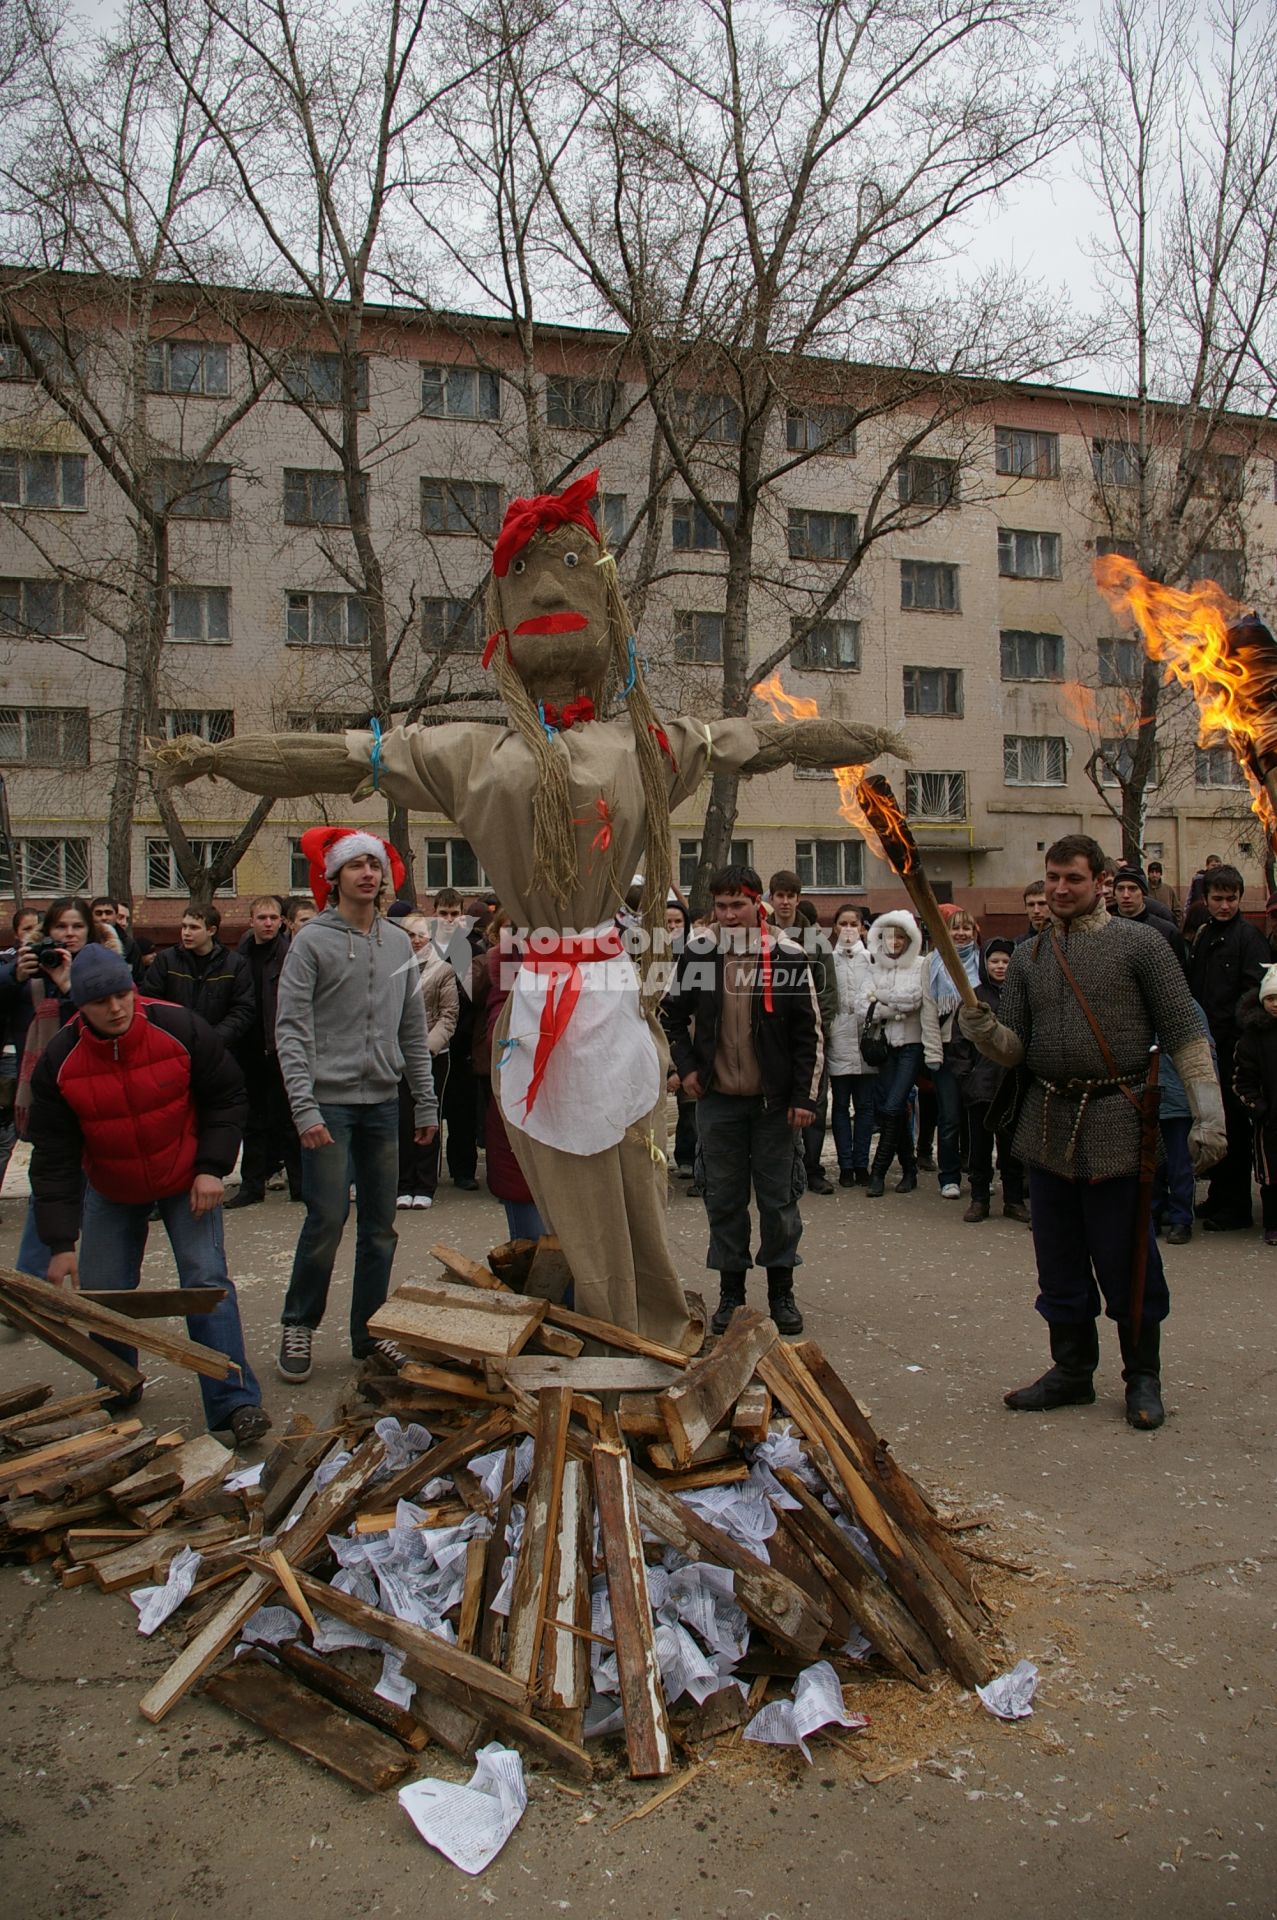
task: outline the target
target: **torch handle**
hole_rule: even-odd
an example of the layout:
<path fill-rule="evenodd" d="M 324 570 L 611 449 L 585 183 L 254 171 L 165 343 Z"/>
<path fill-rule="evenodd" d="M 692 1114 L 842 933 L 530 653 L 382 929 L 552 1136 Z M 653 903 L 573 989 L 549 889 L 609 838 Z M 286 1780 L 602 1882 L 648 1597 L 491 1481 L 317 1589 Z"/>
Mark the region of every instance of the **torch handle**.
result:
<path fill-rule="evenodd" d="M 916 909 L 926 926 L 961 1001 L 965 1006 L 974 1007 L 979 1004 L 928 878 L 920 865 L 900 877 Z"/>

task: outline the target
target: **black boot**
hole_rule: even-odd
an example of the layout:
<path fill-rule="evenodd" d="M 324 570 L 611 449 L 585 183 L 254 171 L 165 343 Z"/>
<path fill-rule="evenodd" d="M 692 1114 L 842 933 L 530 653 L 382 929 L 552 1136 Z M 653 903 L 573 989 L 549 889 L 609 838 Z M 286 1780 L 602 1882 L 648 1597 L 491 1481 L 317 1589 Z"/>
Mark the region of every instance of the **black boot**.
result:
<path fill-rule="evenodd" d="M 1137 1339 L 1128 1321 L 1119 1323 L 1119 1335 L 1123 1364 L 1123 1378 L 1126 1384 L 1126 1419 L 1132 1427 L 1146 1431 L 1156 1430 L 1164 1423 L 1165 1414 L 1160 1392 L 1160 1322 L 1144 1321 Z"/>
<path fill-rule="evenodd" d="M 719 1302 L 710 1323 L 712 1333 L 719 1335 L 725 1332 L 735 1311 L 746 1304 L 746 1273 L 742 1271 L 721 1271 L 720 1276 L 720 1293 Z"/>
<path fill-rule="evenodd" d="M 881 1197 L 885 1191 L 885 1177 L 895 1156 L 897 1138 L 900 1127 L 900 1115 L 888 1115 L 883 1117 L 880 1125 L 877 1144 L 866 1189 L 867 1197 Z"/>
<path fill-rule="evenodd" d="M 1098 1329 L 1094 1320 L 1077 1323 L 1049 1324 L 1050 1350 L 1055 1364 L 1031 1386 L 1005 1394 L 1004 1400 L 1009 1409 L 1025 1411 L 1048 1411 L 1069 1405 L 1094 1403 L 1093 1375 L 1099 1359 Z"/>
<path fill-rule="evenodd" d="M 918 1165 L 911 1128 L 907 1113 L 902 1118 L 897 1137 L 897 1151 L 901 1169 L 901 1177 L 895 1184 L 895 1192 L 906 1193 L 916 1190 L 918 1182 Z"/>
<path fill-rule="evenodd" d="M 796 1304 L 793 1288 L 793 1272 L 792 1268 L 770 1267 L 767 1269 L 769 1314 L 781 1335 L 796 1335 L 802 1333 L 804 1326 L 803 1318 Z"/>

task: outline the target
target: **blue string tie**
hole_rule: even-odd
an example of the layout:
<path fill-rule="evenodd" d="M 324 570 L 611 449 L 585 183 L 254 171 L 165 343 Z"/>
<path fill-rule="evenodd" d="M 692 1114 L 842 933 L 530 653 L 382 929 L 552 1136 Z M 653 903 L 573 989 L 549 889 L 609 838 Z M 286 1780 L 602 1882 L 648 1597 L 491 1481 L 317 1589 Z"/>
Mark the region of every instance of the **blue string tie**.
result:
<path fill-rule="evenodd" d="M 371 729 L 373 736 L 373 744 L 371 756 L 371 775 L 374 792 L 379 790 L 379 784 L 383 742 L 381 722 L 374 716 L 371 720 Z"/>

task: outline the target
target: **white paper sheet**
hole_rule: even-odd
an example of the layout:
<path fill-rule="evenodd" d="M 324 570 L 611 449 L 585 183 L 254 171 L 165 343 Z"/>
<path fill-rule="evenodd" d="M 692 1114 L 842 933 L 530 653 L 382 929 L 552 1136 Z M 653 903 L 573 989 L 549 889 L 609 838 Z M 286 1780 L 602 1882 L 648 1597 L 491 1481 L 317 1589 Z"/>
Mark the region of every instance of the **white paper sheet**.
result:
<path fill-rule="evenodd" d="M 988 1711 L 1000 1719 L 1019 1719 L 1032 1715 L 1032 1702 L 1038 1679 L 1038 1670 L 1030 1661 L 1022 1659 L 1007 1673 L 997 1676 L 986 1685 L 977 1687 L 976 1691 Z"/>
<path fill-rule="evenodd" d="M 475 1772 L 466 1786 L 428 1777 L 401 1788 L 397 1797 L 422 1837 L 464 1872 L 473 1875 L 480 1873 L 502 1848 L 522 1816 L 528 1802 L 520 1753 L 493 1742 L 477 1751 Z"/>
<path fill-rule="evenodd" d="M 189 1547 L 183 1547 L 175 1555 L 170 1563 L 166 1580 L 162 1586 L 148 1586 L 130 1591 L 129 1599 L 139 1610 L 138 1632 L 149 1637 L 185 1601 L 194 1586 L 201 1562 L 201 1555 Z"/>
<path fill-rule="evenodd" d="M 792 1699 L 767 1703 L 743 1729 L 743 1739 L 770 1744 L 798 1746 L 809 1765 L 812 1757 L 806 1742 L 808 1736 L 822 1726 L 836 1724 L 846 1728 L 858 1728 L 869 1724 L 864 1716 L 848 1713 L 843 1702 L 841 1686 L 833 1667 L 824 1660 L 806 1669 L 796 1680 Z"/>

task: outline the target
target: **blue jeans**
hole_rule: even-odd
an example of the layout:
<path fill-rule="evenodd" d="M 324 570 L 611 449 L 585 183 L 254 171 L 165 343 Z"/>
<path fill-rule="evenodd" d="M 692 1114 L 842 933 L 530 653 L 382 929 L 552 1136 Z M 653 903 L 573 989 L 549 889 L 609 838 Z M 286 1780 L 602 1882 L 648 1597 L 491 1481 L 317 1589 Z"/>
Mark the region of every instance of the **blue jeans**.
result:
<path fill-rule="evenodd" d="M 878 1118 L 898 1116 L 903 1113 L 923 1060 L 923 1045 L 919 1042 L 890 1048 L 888 1058 L 878 1072 L 876 1100 Z"/>
<path fill-rule="evenodd" d="M 1154 1214 L 1160 1214 L 1164 1226 L 1191 1226 L 1194 1218 L 1195 1176 L 1188 1144 L 1192 1121 L 1189 1116 L 1161 1119 L 1160 1128 L 1166 1159 L 1157 1171 L 1154 1190 Z"/>
<path fill-rule="evenodd" d="M 872 1072 L 853 1075 L 840 1075 L 831 1077 L 832 1101 L 832 1127 L 839 1170 L 867 1171 L 876 1117 L 875 1095 L 878 1076 Z M 854 1107 L 854 1129 L 850 1113 Z"/>
<path fill-rule="evenodd" d="M 236 1292 L 227 1272 L 221 1206 L 197 1218 L 191 1214 L 189 1191 L 157 1200 L 158 1209 L 174 1255 L 180 1284 L 189 1287 L 216 1285 L 227 1289 L 224 1297 L 210 1314 L 188 1317 L 186 1323 L 190 1337 L 230 1359 L 241 1372 L 222 1381 L 198 1376 L 206 1421 L 210 1430 L 225 1428 L 238 1407 L 261 1405 L 260 1388 L 246 1356 Z M 88 1185 L 84 1195 L 80 1260 L 83 1273 L 91 1278 L 94 1289 L 133 1290 L 139 1285 L 152 1202 L 129 1203 L 111 1202 Z M 130 1364 L 136 1363 L 136 1351 L 114 1342 L 103 1342 Z"/>
<path fill-rule="evenodd" d="M 960 1137 L 962 1116 L 962 1102 L 958 1081 L 950 1068 L 943 1065 L 930 1070 L 937 1110 L 937 1158 L 939 1186 L 961 1185 Z"/>
<path fill-rule="evenodd" d="M 370 1105 L 320 1104 L 323 1122 L 332 1136 L 332 1144 L 302 1151 L 302 1191 L 308 1212 L 297 1245 L 290 1282 L 281 1316 L 282 1324 L 317 1329 L 324 1315 L 334 1265 L 349 1209 L 349 1189 L 352 1178 L 356 1189 L 357 1228 L 350 1324 L 352 1351 L 362 1358 L 373 1344 L 367 1321 L 386 1300 L 397 1239 L 395 1217 L 399 1156 L 399 1102 L 397 1097 Z"/>
<path fill-rule="evenodd" d="M 546 1236 L 546 1227 L 534 1203 L 507 1201 L 503 1203 L 510 1239 L 539 1239 Z"/>
<path fill-rule="evenodd" d="M 50 1250 L 40 1237 L 36 1227 L 34 1201 L 29 1198 L 15 1268 L 22 1274 L 41 1279 L 46 1279 L 51 1254 Z"/>

